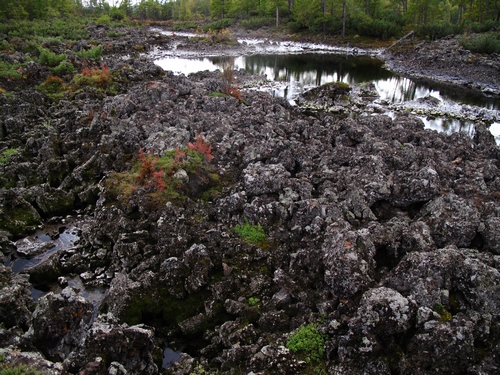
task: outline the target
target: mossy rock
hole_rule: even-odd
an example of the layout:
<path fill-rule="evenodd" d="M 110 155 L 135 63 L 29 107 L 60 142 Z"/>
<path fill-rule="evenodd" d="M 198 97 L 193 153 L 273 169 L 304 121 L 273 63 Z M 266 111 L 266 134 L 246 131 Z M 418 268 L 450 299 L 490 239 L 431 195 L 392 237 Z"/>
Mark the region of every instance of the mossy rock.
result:
<path fill-rule="evenodd" d="M 16 195 L 14 192 L 9 191 L 0 198 L 1 205 L 0 208 L 0 229 L 11 233 L 14 238 L 19 238 L 27 235 L 35 230 L 42 223 L 42 219 L 36 209 L 29 203 L 21 197 Z"/>
<path fill-rule="evenodd" d="M 204 301 L 207 296 L 202 292 L 190 295 L 182 299 L 178 299 L 171 296 L 165 288 L 158 286 L 154 290 L 142 291 L 133 297 L 127 307 L 119 317 L 129 325 L 133 325 L 142 323 L 158 327 L 165 326 L 176 327 L 178 323 L 196 315 L 197 314 L 204 311 Z"/>
<path fill-rule="evenodd" d="M 36 202 L 38 206 L 44 214 L 48 216 L 55 215 L 61 215 L 71 211 L 74 207 L 75 202 L 75 198 L 73 194 L 59 189 L 50 189 L 50 190 L 41 194 L 36 198 Z"/>

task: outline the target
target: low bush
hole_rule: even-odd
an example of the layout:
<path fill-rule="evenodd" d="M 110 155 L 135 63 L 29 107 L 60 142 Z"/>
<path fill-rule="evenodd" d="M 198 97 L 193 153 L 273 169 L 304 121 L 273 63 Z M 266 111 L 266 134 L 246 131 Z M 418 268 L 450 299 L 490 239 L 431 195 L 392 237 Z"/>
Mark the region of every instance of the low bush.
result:
<path fill-rule="evenodd" d="M 5 34 L 11 37 L 16 37 L 29 38 L 30 36 L 43 37 L 59 37 L 63 40 L 76 40 L 89 38 L 86 26 L 89 20 L 82 17 L 74 17 L 72 18 L 55 18 L 47 20 L 34 20 L 30 21 L 26 20 L 13 20 L 6 22 L 0 22 L 0 34 Z"/>
<path fill-rule="evenodd" d="M 0 365 L 0 375 L 43 375 L 43 373 L 39 371 L 24 365 L 17 366 L 9 365 Z"/>
<path fill-rule="evenodd" d="M 197 22 L 191 21 L 178 21 L 180 22 L 175 22 L 172 27 L 173 32 L 174 31 L 193 30 L 198 28 L 199 26 Z"/>
<path fill-rule="evenodd" d="M 21 67 L 20 66 L 19 64 L 11 64 L 7 62 L 0 60 L 0 78 L 13 79 L 22 79 L 22 74 L 17 70 Z"/>
<path fill-rule="evenodd" d="M 111 38 L 118 38 L 126 34 L 123 32 L 109 31 L 111 32 L 108 32 L 107 36 Z"/>
<path fill-rule="evenodd" d="M 383 39 L 388 39 L 392 37 L 398 36 L 401 32 L 401 26 L 393 22 L 385 20 L 372 19 L 361 22 L 357 25 L 357 32 L 361 35 Z"/>
<path fill-rule="evenodd" d="M 212 171 L 213 167 L 210 163 L 213 157 L 211 146 L 199 135 L 196 141 L 183 148 L 168 151 L 161 157 L 145 153 L 141 148 L 131 171 L 111 173 L 106 182 L 109 198 L 126 204 L 133 193 L 138 190 L 143 190 L 154 200 L 158 202 L 171 201 L 181 201 L 188 196 L 193 198 L 204 197 L 204 193 L 218 185 L 219 176 Z"/>
<path fill-rule="evenodd" d="M 62 93 L 66 88 L 65 81 L 61 78 L 56 76 L 50 75 L 39 87 L 40 90 L 50 95 Z"/>
<path fill-rule="evenodd" d="M 491 31 L 496 29 L 500 27 L 500 23 L 499 21 L 491 20 L 486 20 L 482 22 L 480 22 L 466 23 L 465 28 L 465 29 L 470 31 L 474 33 L 482 33 Z"/>
<path fill-rule="evenodd" d="M 71 74 L 75 72 L 76 68 L 70 63 L 66 60 L 63 60 L 59 65 L 55 67 L 50 69 L 55 75 L 62 76 Z"/>
<path fill-rule="evenodd" d="M 470 37 L 461 38 L 460 43 L 463 47 L 475 53 L 490 54 L 496 53 L 500 53 L 500 33 L 489 33 Z"/>
<path fill-rule="evenodd" d="M 460 33 L 461 29 L 459 25 L 455 25 L 447 22 L 438 22 L 434 23 L 422 25 L 418 28 L 417 33 L 418 36 L 431 39 L 431 40 L 435 40 L 450 35 Z"/>
<path fill-rule="evenodd" d="M 230 18 L 224 18 L 208 24 L 202 27 L 202 31 L 205 32 L 217 30 L 221 30 L 229 27 L 234 23 L 234 19 Z"/>
<path fill-rule="evenodd" d="M 106 65 L 102 63 L 101 69 L 95 68 L 89 68 L 87 67 L 82 70 L 82 73 L 76 74 L 71 81 L 71 85 L 74 90 L 87 86 L 93 87 L 99 89 L 108 89 L 112 88 L 112 77 L 111 73 Z"/>
<path fill-rule="evenodd" d="M 127 15 L 126 14 L 125 10 L 114 7 L 110 9 L 109 14 L 110 18 L 114 20 L 119 21 L 125 19 Z"/>
<path fill-rule="evenodd" d="M 57 54 L 45 48 L 41 47 L 39 49 L 40 55 L 38 59 L 40 64 L 42 64 L 46 65 L 50 67 L 54 67 L 58 66 L 61 62 L 67 58 L 66 54 L 62 53 L 61 54 Z"/>
<path fill-rule="evenodd" d="M 110 25 L 111 21 L 111 19 L 109 15 L 102 15 L 102 16 L 98 18 L 95 22 L 96 25 L 100 25 L 105 26 Z"/>
<path fill-rule="evenodd" d="M 275 26 L 276 22 L 275 18 L 265 17 L 257 17 L 253 18 L 254 17 L 247 19 L 240 22 L 241 27 L 245 28 L 246 29 L 258 29 L 262 27 L 270 27 Z"/>
<path fill-rule="evenodd" d="M 12 48 L 10 44 L 7 40 L 3 39 L 1 40 L 0 41 L 0 51 L 5 52 L 11 52 L 12 50 Z"/>
<path fill-rule="evenodd" d="M 88 50 L 82 50 L 74 54 L 82 58 L 95 60 L 97 61 L 101 59 L 103 50 L 103 46 L 102 45 L 98 45 L 98 46 L 92 48 Z"/>

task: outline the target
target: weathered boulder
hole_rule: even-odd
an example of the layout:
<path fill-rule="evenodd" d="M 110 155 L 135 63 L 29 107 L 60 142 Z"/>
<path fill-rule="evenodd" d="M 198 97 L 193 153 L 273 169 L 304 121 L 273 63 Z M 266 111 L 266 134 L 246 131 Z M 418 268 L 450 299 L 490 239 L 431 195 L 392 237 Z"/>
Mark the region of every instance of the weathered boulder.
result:
<path fill-rule="evenodd" d="M 30 318 L 32 305 L 31 292 L 31 287 L 27 275 L 21 274 L 14 274 L 9 267 L 0 264 L 0 320 L 4 328 L 19 327 L 27 329 Z"/>
<path fill-rule="evenodd" d="M 81 369 L 89 372 L 89 366 L 97 365 L 97 368 L 107 368 L 109 374 L 158 374 L 158 368 L 153 359 L 153 354 L 156 349 L 154 342 L 154 329 L 143 325 L 129 326 L 125 324 L 121 324 L 109 313 L 107 314 L 98 316 L 89 328 L 83 341 L 80 346 L 78 351 L 72 354 L 65 364 L 70 371 L 77 371 Z M 104 365 L 100 364 L 102 361 Z"/>
<path fill-rule="evenodd" d="M 41 224 L 42 220 L 36 209 L 17 192 L 10 190 L 4 190 L 0 196 L 0 217 L 2 218 L 0 221 L 0 229 L 4 230 L 12 234 L 13 238 L 19 238 L 32 232 Z"/>
<path fill-rule="evenodd" d="M 325 237 L 325 242 L 323 246 L 323 260 L 325 264 L 325 282 L 331 289 L 333 293 L 342 298 L 351 297 L 358 292 L 362 291 L 374 282 L 376 264 L 374 258 L 376 250 L 374 245 L 367 230 L 349 231 L 343 231 L 337 232 L 336 227 L 329 227 Z"/>
<path fill-rule="evenodd" d="M 453 194 L 448 194 L 437 198 L 428 203 L 421 209 L 418 215 L 419 219 L 427 223 L 430 229 L 434 241 L 439 248 L 448 245 L 453 244 L 459 247 L 468 247 L 471 243 L 477 233 L 480 221 L 478 210 L 471 201 L 457 196 Z"/>
<path fill-rule="evenodd" d="M 487 254 L 483 254 L 473 250 L 461 249 L 452 246 L 431 252 L 416 252 L 408 254 L 403 258 L 396 268 L 391 271 L 383 281 L 385 286 L 395 289 L 408 298 L 414 300 L 418 306 L 425 306 L 432 309 L 438 305 L 443 306 L 453 314 L 461 312 L 467 314 L 473 311 L 483 314 L 490 314 L 493 318 L 499 315 L 500 298 L 498 292 L 500 285 L 500 273 L 492 260 Z"/>
<path fill-rule="evenodd" d="M 94 306 L 84 298 L 78 295 L 71 287 L 67 287 L 59 294 L 50 293 L 40 298 L 32 317 L 30 328 L 28 335 L 37 349 L 49 359 L 55 362 L 63 362 L 72 352 L 81 347 L 83 339 L 89 329 L 94 312 Z"/>

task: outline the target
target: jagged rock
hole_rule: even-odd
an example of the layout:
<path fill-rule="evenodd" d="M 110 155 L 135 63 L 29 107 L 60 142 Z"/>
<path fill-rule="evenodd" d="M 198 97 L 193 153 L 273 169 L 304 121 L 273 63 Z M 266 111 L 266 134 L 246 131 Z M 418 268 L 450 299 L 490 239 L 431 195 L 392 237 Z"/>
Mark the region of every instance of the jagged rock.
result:
<path fill-rule="evenodd" d="M 40 215 L 35 208 L 16 192 L 12 191 L 2 191 L 0 198 L 0 215 L 3 219 L 0 222 L 0 229 L 4 230 L 12 234 L 13 238 L 19 238 L 32 232 L 40 225 L 42 221 Z"/>
<path fill-rule="evenodd" d="M 71 287 L 67 287 L 59 294 L 50 293 L 40 298 L 32 317 L 30 329 L 28 334 L 36 347 L 49 359 L 55 362 L 61 362 L 82 345 L 82 340 L 91 324 L 91 319 L 94 312 L 94 306 L 84 298 L 77 295 Z"/>
<path fill-rule="evenodd" d="M 67 366 L 73 369 L 85 368 L 89 366 L 89 362 L 93 361 L 97 358 L 101 358 L 104 362 L 109 374 L 154 374 L 158 373 L 158 369 L 153 359 L 153 353 L 155 349 L 154 340 L 154 330 L 149 327 L 143 325 L 129 326 L 125 324 L 119 324 L 111 314 L 99 316 L 92 324 L 87 333 L 79 351 L 73 354 L 67 362 Z"/>
<path fill-rule="evenodd" d="M 291 330 L 312 321 L 325 336 L 325 359 L 318 365 L 330 373 L 360 374 L 425 373 L 431 367 L 443 372 L 495 373 L 498 368 L 499 254 L 498 250 L 499 186 L 498 149 L 487 129 L 479 125 L 474 139 L 464 134 L 447 135 L 424 129 L 423 121 L 407 113 L 340 118 L 328 112 L 305 111 L 260 91 L 242 90 L 243 100 L 209 95 L 222 87 L 220 72 L 201 72 L 188 77 L 165 73 L 141 52 L 163 43 L 174 49 L 170 39 L 148 29 L 127 30 L 120 40 L 108 38 L 109 28 L 89 24 L 88 31 L 106 46 L 103 60 L 111 70 L 118 95 L 106 95 L 90 87 L 55 103 L 35 89 L 0 96 L 0 133 L 3 149 L 16 148 L 18 154 L 0 167 L 2 230 L 0 245 L 4 258 L 36 255 L 13 246 L 11 241 L 29 233 L 51 215 L 63 216 L 75 208 L 92 216 L 81 230 L 78 243 L 46 257 L 44 247 L 37 248 L 45 260 L 28 271 L 31 281 L 53 291 L 37 301 L 29 333 L 31 298 L 27 277 L 2 272 L 3 309 L 0 342 L 24 353 L 38 349 L 49 361 L 41 367 L 73 373 L 158 374 L 162 349 L 172 344 L 190 353 L 179 367 L 161 371 L 174 374 L 199 372 L 289 374 L 313 372 L 315 368 L 283 346 Z M 185 165 L 177 175 L 185 181 L 181 196 L 169 196 L 171 185 L 160 191 L 138 184 L 137 173 L 139 149 L 161 156 L 165 151 L 192 143 L 200 133 L 210 143 L 214 157 L 211 163 L 218 182 L 208 191 L 198 188 L 207 175 L 196 175 Z M 370 105 L 374 114 L 385 104 L 370 103 L 374 87 L 353 87 L 352 91 L 334 86 L 321 88 L 323 102 L 348 113 Z M 96 307 L 67 290 L 56 292 L 76 280 L 85 288 L 98 285 L 108 288 L 104 302 Z M 267 240 L 257 244 L 234 232 L 235 226 L 247 222 L 262 227 Z M 234 72 L 240 88 L 253 85 L 256 78 L 244 72 Z M 75 51 L 90 48 L 89 40 L 75 42 Z M 36 79 L 37 67 L 32 64 L 30 77 Z M 205 52 L 222 48 L 203 47 Z M 80 69 L 81 58 L 73 59 Z"/>
<path fill-rule="evenodd" d="M 276 193 L 281 190 L 284 179 L 290 176 L 289 172 L 280 164 L 272 165 L 264 165 L 259 163 L 249 165 L 243 172 L 244 186 L 247 195 L 252 196 L 256 196 L 266 194 Z"/>
<path fill-rule="evenodd" d="M 374 281 L 375 263 L 374 258 L 376 251 L 372 241 L 367 230 L 337 232 L 335 228 L 329 229 L 323 248 L 323 260 L 325 263 L 325 281 L 335 294 L 343 298 L 350 297 L 366 288 Z"/>
<path fill-rule="evenodd" d="M 195 244 L 188 249 L 184 254 L 183 262 L 189 271 L 189 273 L 186 279 L 185 289 L 190 292 L 195 292 L 199 290 L 209 282 L 209 271 L 213 268 L 213 264 L 207 251 L 205 246 Z"/>
<path fill-rule="evenodd" d="M 476 251 L 452 247 L 448 247 L 431 252 L 408 253 L 401 261 L 387 276 L 383 281 L 384 285 L 392 288 L 416 302 L 418 306 L 425 306 L 432 309 L 437 305 L 441 305 L 453 312 L 477 311 L 482 314 L 492 314 L 493 317 L 498 315 L 500 300 L 497 292 L 500 287 L 500 272 L 493 265 L 487 257 Z"/>
<path fill-rule="evenodd" d="M 464 369 L 471 363 L 475 361 L 473 326 L 473 322 L 458 316 L 449 322 L 430 321 L 425 324 L 423 330 L 415 335 L 410 341 L 408 348 L 407 364 L 403 368 L 415 374 L 424 374 L 428 373 L 430 367 L 445 374 L 458 374 L 463 373 Z"/>
<path fill-rule="evenodd" d="M 454 244 L 460 247 L 468 247 L 476 235 L 479 224 L 479 214 L 477 209 L 471 202 L 452 194 L 449 194 L 435 199 L 422 208 L 419 214 L 420 219 L 428 224 L 434 241 L 439 248 L 448 244 Z"/>
<path fill-rule="evenodd" d="M 31 286 L 29 283 L 27 275 L 21 274 L 13 274 L 10 268 L 0 264 L 0 321 L 2 322 L 3 328 L 20 327 L 26 330 L 29 323 L 31 313 L 30 310 L 32 305 L 31 296 Z"/>

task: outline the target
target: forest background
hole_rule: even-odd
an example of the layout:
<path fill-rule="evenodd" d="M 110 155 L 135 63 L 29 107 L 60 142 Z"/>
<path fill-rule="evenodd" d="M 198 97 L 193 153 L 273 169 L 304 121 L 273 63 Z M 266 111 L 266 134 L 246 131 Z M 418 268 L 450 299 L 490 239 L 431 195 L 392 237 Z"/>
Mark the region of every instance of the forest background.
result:
<path fill-rule="evenodd" d="M 500 0 L 172 0 L 168 1 L 152 0 L 82 0 L 0 0 L 0 21 L 31 20 L 42 20 L 79 15 L 101 17 L 102 22 L 130 19 L 161 21 L 174 21 L 178 29 L 198 29 L 202 22 L 210 22 L 209 29 L 218 30 L 235 24 L 248 29 L 256 29 L 264 27 L 275 27 L 297 32 L 322 33 L 354 37 L 363 36 L 384 39 L 399 37 L 413 30 L 420 36 L 435 39 L 449 35 L 467 32 L 483 32 L 497 29 L 500 24 Z"/>

